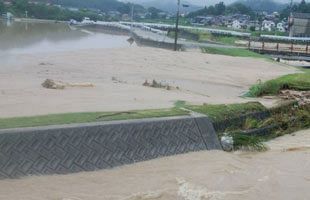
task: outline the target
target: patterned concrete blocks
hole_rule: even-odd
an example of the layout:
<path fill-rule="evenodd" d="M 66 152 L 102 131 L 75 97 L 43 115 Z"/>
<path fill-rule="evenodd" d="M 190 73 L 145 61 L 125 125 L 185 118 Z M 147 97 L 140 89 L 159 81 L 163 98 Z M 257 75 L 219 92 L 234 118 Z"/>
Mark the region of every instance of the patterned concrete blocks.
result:
<path fill-rule="evenodd" d="M 84 124 L 17 129 L 0 130 L 0 179 L 21 177 L 29 175 L 60 174 L 64 174 L 85 171 L 90 171 L 109 168 L 141 161 L 172 155 L 195 151 L 211 149 L 221 149 L 221 146 L 211 123 L 207 117 L 175 117 L 171 118 L 166 118 L 94 123 Z"/>

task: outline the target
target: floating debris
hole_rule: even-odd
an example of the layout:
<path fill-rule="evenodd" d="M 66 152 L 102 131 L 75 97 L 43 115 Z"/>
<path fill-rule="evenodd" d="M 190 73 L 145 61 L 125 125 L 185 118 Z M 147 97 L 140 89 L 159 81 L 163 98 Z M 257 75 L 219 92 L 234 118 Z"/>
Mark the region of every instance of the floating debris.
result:
<path fill-rule="evenodd" d="M 65 84 L 58 82 L 55 81 L 51 79 L 46 79 L 42 84 L 43 87 L 49 89 L 65 89 Z"/>
<path fill-rule="evenodd" d="M 91 83 L 65 83 L 60 81 L 56 81 L 51 79 L 47 79 L 41 84 L 44 88 L 51 89 L 57 89 L 62 90 L 66 88 L 67 87 L 93 87 L 95 86 Z"/>
<path fill-rule="evenodd" d="M 142 85 L 147 87 L 158 88 L 169 90 L 177 90 L 181 89 L 177 86 L 177 87 L 170 86 L 169 84 L 164 84 L 160 82 L 158 82 L 154 79 L 151 84 L 150 82 L 149 84 L 148 80 L 145 80 L 145 81 Z"/>
<path fill-rule="evenodd" d="M 283 99 L 290 100 L 294 100 L 298 102 L 299 105 L 303 105 L 310 104 L 310 91 L 303 91 L 287 90 L 281 90 L 279 96 Z"/>

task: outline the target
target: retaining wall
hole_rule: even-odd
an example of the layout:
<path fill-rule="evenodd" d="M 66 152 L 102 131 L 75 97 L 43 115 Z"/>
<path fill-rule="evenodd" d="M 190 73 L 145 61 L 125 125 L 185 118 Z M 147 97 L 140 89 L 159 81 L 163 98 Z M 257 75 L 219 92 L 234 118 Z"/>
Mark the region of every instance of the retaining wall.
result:
<path fill-rule="evenodd" d="M 75 172 L 99 170 L 156 158 L 159 157 L 184 153 L 193 151 L 222 149 L 212 124 L 208 118 L 204 117 L 175 117 L 168 118 L 137 120 L 113 122 L 57 126 L 52 126 L 32 128 L 0 130 L 0 179 L 21 177 L 29 175 L 60 174 L 74 173 Z"/>
<path fill-rule="evenodd" d="M 132 35 L 135 41 L 138 45 L 147 46 L 158 48 L 160 48 L 172 50 L 174 49 L 174 43 L 172 43 L 161 41 L 156 41 L 148 38 L 144 38 L 133 32 Z M 184 49 L 182 45 L 181 44 L 177 44 L 177 50 L 180 50 Z"/>
<path fill-rule="evenodd" d="M 82 27 L 99 30 L 105 33 L 111 34 L 126 35 L 131 36 L 135 41 L 138 45 L 143 46 L 147 46 L 151 47 L 167 49 L 172 50 L 174 49 L 174 43 L 167 42 L 163 41 L 159 41 L 153 40 L 149 38 L 145 38 L 139 35 L 133 31 L 134 32 L 130 32 L 130 28 L 126 28 L 119 26 L 115 26 L 117 25 L 110 23 L 112 24 L 94 24 L 82 25 Z M 180 44 L 178 44 L 177 47 L 178 50 L 182 50 L 183 48 L 184 47 Z"/>
<path fill-rule="evenodd" d="M 111 24 L 111 25 L 94 24 L 88 24 L 86 25 L 82 25 L 82 27 L 89 29 L 96 29 L 94 30 L 99 31 L 107 34 L 118 35 L 128 35 L 128 37 L 130 33 L 130 29 L 122 28 L 124 27 L 115 26 Z"/>

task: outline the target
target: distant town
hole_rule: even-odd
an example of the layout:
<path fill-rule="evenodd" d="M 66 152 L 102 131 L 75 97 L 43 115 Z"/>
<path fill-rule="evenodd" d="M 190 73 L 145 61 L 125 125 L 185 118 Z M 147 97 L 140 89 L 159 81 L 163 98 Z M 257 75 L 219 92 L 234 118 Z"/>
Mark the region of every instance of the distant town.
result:
<path fill-rule="evenodd" d="M 268 34 L 284 36 L 306 37 L 310 37 L 310 4 L 303 0 L 299 3 L 289 4 L 281 10 L 272 12 L 261 10 L 255 10 L 245 4 L 240 2 L 226 5 L 222 2 L 190 12 L 187 8 L 191 5 L 181 4 L 180 15 L 181 16 L 180 23 L 181 25 L 209 27 L 232 30 L 251 32 L 254 34 Z M 176 13 L 166 11 L 153 7 L 146 8 L 138 4 L 124 3 L 116 1 L 111 1 L 107 7 L 104 3 L 93 5 L 78 1 L 74 4 L 70 3 L 72 1 L 46 0 L 0 0 L 0 12 L 4 18 L 11 18 L 15 17 L 22 18 L 29 18 L 46 19 L 68 21 L 70 20 L 81 21 L 86 18 L 95 21 L 129 21 L 162 23 L 171 24 L 175 24 Z"/>

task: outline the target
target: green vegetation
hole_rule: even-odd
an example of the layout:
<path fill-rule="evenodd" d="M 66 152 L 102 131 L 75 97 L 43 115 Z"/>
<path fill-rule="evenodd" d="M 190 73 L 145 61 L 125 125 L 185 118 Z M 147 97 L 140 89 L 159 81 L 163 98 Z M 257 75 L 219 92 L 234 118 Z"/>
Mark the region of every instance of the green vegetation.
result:
<path fill-rule="evenodd" d="M 254 151 L 262 151 L 266 150 L 266 148 L 263 142 L 265 141 L 260 137 L 256 136 L 246 135 L 240 132 L 236 132 L 231 134 L 232 137 L 234 142 L 234 148 L 235 150 L 242 149 L 246 149 Z"/>
<path fill-rule="evenodd" d="M 169 19 L 163 18 L 151 18 L 141 19 L 137 19 L 138 22 L 149 23 L 155 23 L 164 24 L 175 25 L 176 21 L 177 20 L 173 17 Z M 179 20 L 179 25 L 185 26 L 189 26 L 190 25 L 190 21 L 186 18 L 184 17 L 180 17 Z"/>
<path fill-rule="evenodd" d="M 247 130 L 249 129 L 253 129 L 258 127 L 259 125 L 259 123 L 257 119 L 251 118 L 247 118 L 244 124 L 244 127 L 243 128 Z"/>
<path fill-rule="evenodd" d="M 288 36 L 288 33 L 286 32 L 282 32 L 275 30 L 271 31 L 255 31 L 251 32 L 251 35 L 257 37 L 261 36 L 262 35 L 269 35 L 284 36 Z"/>
<path fill-rule="evenodd" d="M 231 36 L 216 36 L 210 33 L 206 32 L 196 31 L 191 31 L 194 33 L 198 34 L 199 38 L 198 42 L 209 42 L 211 41 L 226 44 L 231 45 L 235 45 L 235 43 L 238 39 L 237 37 Z"/>
<path fill-rule="evenodd" d="M 210 43 L 219 43 L 234 46 L 236 46 L 239 45 L 235 42 L 242 39 L 239 38 L 234 36 L 225 36 L 215 35 L 209 32 L 192 29 L 193 30 L 180 30 L 179 33 L 179 37 L 192 41 L 195 41 L 203 43 L 205 42 Z M 169 30 L 168 32 L 168 36 L 172 38 L 176 37 L 175 36 L 175 31 L 173 30 Z"/>
<path fill-rule="evenodd" d="M 259 103 L 255 102 L 246 103 L 242 104 L 220 105 L 188 105 L 183 101 L 177 101 L 174 108 L 168 109 L 147 110 L 143 110 L 123 112 L 97 112 L 75 113 L 56 114 L 37 116 L 24 117 L 6 118 L 0 118 L 0 129 L 14 128 L 23 127 L 31 127 L 51 125 L 56 125 L 78 123 L 98 122 L 103 121 L 123 120 L 132 119 L 152 118 L 161 117 L 167 117 L 176 116 L 189 115 L 189 111 L 186 111 L 181 108 L 183 108 L 207 115 L 214 120 L 221 120 L 239 116 L 239 115 L 253 112 L 262 111 L 266 109 L 264 106 Z"/>
<path fill-rule="evenodd" d="M 227 6 L 222 2 L 220 2 L 214 5 L 214 6 L 212 5 L 196 11 L 194 12 L 192 12 L 187 16 L 192 17 L 200 16 L 215 15 L 234 14 L 236 13 L 245 14 L 252 16 L 254 16 L 254 13 L 251 8 L 248 7 L 241 3 L 235 3 L 228 6 Z"/>
<path fill-rule="evenodd" d="M 254 112 L 263 111 L 267 109 L 261 104 L 257 102 L 247 102 L 249 103 L 233 104 L 229 104 L 211 105 L 207 104 L 201 105 L 187 105 L 184 107 L 195 112 L 205 114 L 209 116 L 212 120 L 220 121 L 223 120 L 240 116 L 240 115 Z"/>
<path fill-rule="evenodd" d="M 232 137 L 234 142 L 234 150 L 243 149 L 253 150 L 258 151 L 262 151 L 266 149 L 264 142 L 277 137 L 293 133 L 299 130 L 306 129 L 310 128 L 310 104 L 303 105 L 299 105 L 294 102 L 287 104 L 269 110 L 271 116 L 267 118 L 262 120 L 251 118 L 246 119 L 244 123 L 240 125 L 240 124 L 234 127 L 230 127 L 225 131 L 225 135 Z M 246 131 L 257 129 L 265 128 L 269 126 L 268 134 L 262 135 L 252 135 Z"/>
<path fill-rule="evenodd" d="M 206 47 L 202 48 L 202 50 L 203 53 L 215 54 L 231 56 L 238 57 L 245 57 L 262 58 L 266 58 L 266 56 L 250 51 L 246 49 L 238 48 L 229 48 L 211 47 Z"/>
<path fill-rule="evenodd" d="M 251 87 L 249 91 L 245 96 L 250 97 L 257 97 L 265 95 L 273 95 L 278 94 L 280 90 L 284 89 L 301 90 L 310 90 L 310 72 L 306 72 L 304 73 L 292 74 L 283 76 L 278 78 L 261 83 L 261 82 Z"/>
<path fill-rule="evenodd" d="M 278 137 L 283 135 L 292 133 L 299 130 L 304 129 L 310 128 L 310 104 L 303 105 L 299 105 L 295 103 L 290 105 L 277 108 L 273 110 L 272 111 L 272 116 L 269 118 L 262 121 L 260 127 L 264 127 L 270 125 L 278 124 L 279 126 L 272 134 L 265 138 L 268 139 Z"/>
<path fill-rule="evenodd" d="M 7 11 L 13 13 L 14 16 L 19 17 L 26 17 L 26 10 L 27 12 L 27 16 L 31 18 L 44 19 L 63 21 L 67 21 L 71 19 L 76 19 L 74 20 L 81 21 L 84 17 L 88 17 L 91 19 L 95 21 L 100 20 L 108 20 L 105 16 L 101 15 L 100 16 L 97 12 L 86 9 L 81 9 L 77 11 L 70 11 L 69 9 L 61 8 L 57 6 L 51 5 L 47 5 L 46 2 L 42 1 L 42 3 L 36 3 L 38 4 L 31 3 L 26 0 L 14 0 L 11 5 L 5 6 L 2 1 L 3 0 L 0 0 L 0 13 L 7 12 Z"/>
<path fill-rule="evenodd" d="M 188 112 L 177 108 L 173 108 L 171 109 L 145 110 L 134 111 L 124 112 L 103 112 L 75 113 L 55 114 L 38 116 L 26 117 L 4 118 L 0 118 L 0 129 L 14 128 L 23 127 L 31 127 L 51 125 L 56 125 L 78 123 L 82 123 L 95 122 L 106 121 L 119 120 L 136 119 L 149 118 L 164 117 L 177 116 L 188 115 Z"/>
<path fill-rule="evenodd" d="M 258 151 L 262 151 L 266 150 L 264 143 L 269 140 L 286 134 L 290 134 L 295 132 L 299 130 L 306 129 L 310 128 L 310 105 L 305 105 L 299 106 L 295 103 L 288 104 L 277 107 L 270 110 L 271 116 L 265 119 L 261 120 L 253 118 L 249 118 L 245 120 L 244 124 L 238 127 L 230 127 L 225 131 L 225 135 L 233 137 L 234 145 L 234 150 L 243 149 Z M 259 135 L 252 135 L 246 132 L 255 129 L 264 129 L 269 132 L 266 136 L 265 134 Z M 269 130 L 265 129 L 269 126 Z"/>
<path fill-rule="evenodd" d="M 301 0 L 301 2 L 299 3 L 293 3 L 292 7 L 291 9 L 290 5 L 286 6 L 286 8 L 285 8 L 281 11 L 280 16 L 282 18 L 287 18 L 290 14 L 291 12 L 302 13 L 310 13 L 310 1 L 308 4 L 305 0 Z"/>

